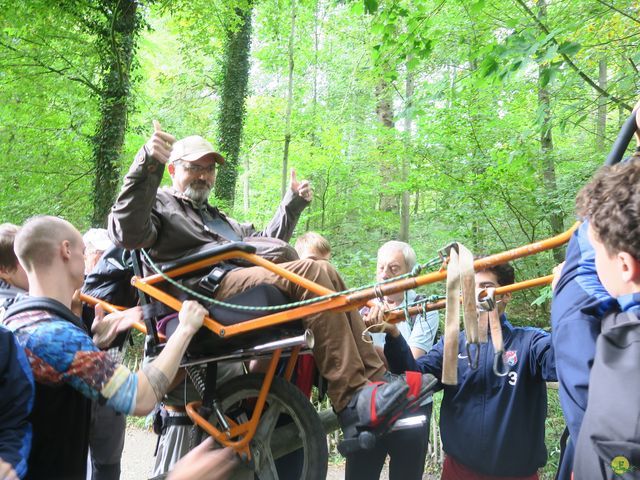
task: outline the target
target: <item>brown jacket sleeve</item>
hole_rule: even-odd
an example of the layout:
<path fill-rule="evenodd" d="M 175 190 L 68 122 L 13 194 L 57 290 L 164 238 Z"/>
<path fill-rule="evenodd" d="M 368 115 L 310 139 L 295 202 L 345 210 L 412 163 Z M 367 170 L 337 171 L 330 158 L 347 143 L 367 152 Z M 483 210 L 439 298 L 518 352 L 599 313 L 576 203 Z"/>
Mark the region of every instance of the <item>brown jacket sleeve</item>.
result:
<path fill-rule="evenodd" d="M 148 155 L 143 147 L 138 152 L 133 163 L 125 177 L 123 186 L 109 216 L 108 225 L 109 234 L 113 242 L 120 247 L 128 249 L 148 248 L 154 245 L 156 241 L 160 224 L 160 220 L 153 210 L 156 199 L 156 194 L 164 172 L 164 165 L 158 162 L 152 157 Z"/>
<path fill-rule="evenodd" d="M 309 203 L 290 189 L 289 188 L 283 199 L 279 205 L 273 217 L 267 226 L 260 232 L 256 232 L 250 224 L 251 231 L 243 236 L 260 236 L 277 238 L 286 242 L 290 241 L 302 211 L 306 208 Z"/>

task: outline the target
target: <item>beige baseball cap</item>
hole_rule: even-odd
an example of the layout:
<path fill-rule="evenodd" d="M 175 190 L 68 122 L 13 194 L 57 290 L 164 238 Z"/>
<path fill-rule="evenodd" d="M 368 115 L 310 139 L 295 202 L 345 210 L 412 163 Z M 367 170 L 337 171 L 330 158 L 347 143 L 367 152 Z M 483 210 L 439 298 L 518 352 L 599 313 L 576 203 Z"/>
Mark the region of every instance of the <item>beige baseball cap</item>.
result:
<path fill-rule="evenodd" d="M 195 161 L 205 156 L 210 155 L 215 162 L 219 164 L 223 164 L 225 160 L 221 154 L 215 151 L 211 143 L 206 140 L 202 137 L 197 135 L 193 135 L 182 139 L 175 142 L 168 162 L 174 162 L 178 160 L 189 161 L 187 162 Z"/>

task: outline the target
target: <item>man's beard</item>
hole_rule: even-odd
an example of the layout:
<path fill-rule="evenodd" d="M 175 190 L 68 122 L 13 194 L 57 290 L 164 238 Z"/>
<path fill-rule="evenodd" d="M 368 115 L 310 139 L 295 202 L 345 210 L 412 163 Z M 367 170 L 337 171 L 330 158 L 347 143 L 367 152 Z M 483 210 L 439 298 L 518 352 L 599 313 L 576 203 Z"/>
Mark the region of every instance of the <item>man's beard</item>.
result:
<path fill-rule="evenodd" d="M 212 189 L 212 185 L 210 185 L 206 182 L 201 180 L 197 180 L 190 183 L 184 191 L 184 195 L 188 198 L 195 204 L 199 206 L 203 205 L 208 199 Z"/>

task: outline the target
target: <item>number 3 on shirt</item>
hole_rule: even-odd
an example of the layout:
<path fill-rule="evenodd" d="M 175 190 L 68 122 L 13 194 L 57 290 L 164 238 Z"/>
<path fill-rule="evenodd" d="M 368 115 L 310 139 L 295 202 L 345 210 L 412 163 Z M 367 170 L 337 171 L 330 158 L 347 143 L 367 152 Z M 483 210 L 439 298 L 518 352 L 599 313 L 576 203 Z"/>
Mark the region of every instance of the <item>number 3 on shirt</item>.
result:
<path fill-rule="evenodd" d="M 518 376 L 517 372 L 513 371 L 510 371 L 508 374 L 509 379 L 508 381 L 509 385 L 515 386 L 518 378 Z"/>

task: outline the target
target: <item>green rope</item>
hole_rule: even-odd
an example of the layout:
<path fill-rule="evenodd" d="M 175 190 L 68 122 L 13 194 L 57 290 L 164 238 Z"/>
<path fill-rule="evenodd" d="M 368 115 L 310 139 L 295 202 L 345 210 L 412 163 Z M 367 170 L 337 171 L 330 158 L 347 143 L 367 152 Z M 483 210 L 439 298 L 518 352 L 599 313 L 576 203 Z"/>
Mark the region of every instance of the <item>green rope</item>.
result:
<path fill-rule="evenodd" d="M 140 251 L 154 272 L 160 275 L 168 282 L 184 292 L 198 299 L 221 307 L 243 311 L 276 311 L 319 303 L 328 300 L 338 297 L 342 295 L 346 295 L 406 278 L 410 278 L 419 274 L 423 268 L 430 268 L 435 259 L 433 259 L 423 265 L 416 264 L 412 271 L 406 274 L 379 282 L 334 293 L 309 299 L 276 306 L 246 306 L 224 302 L 202 294 L 191 289 L 181 284 L 164 273 L 151 259 L 147 252 L 143 248 Z"/>

